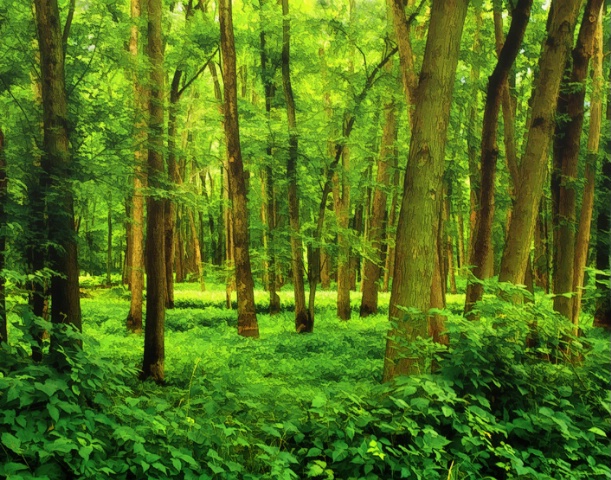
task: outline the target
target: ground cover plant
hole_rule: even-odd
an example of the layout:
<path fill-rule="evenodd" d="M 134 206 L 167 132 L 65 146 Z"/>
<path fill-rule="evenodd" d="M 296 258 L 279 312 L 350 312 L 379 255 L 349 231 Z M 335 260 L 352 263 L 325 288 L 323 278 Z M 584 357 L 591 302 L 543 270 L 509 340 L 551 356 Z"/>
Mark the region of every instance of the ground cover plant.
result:
<path fill-rule="evenodd" d="M 386 314 L 342 323 L 333 316 L 333 291 L 320 295 L 317 332 L 305 336 L 294 334 L 290 310 L 275 316 L 260 315 L 261 338 L 255 340 L 234 336 L 236 312 L 224 308 L 224 290 L 201 292 L 196 286 L 184 284 L 176 291 L 176 308 L 168 312 L 166 328 L 168 381 L 163 385 L 136 380 L 143 337 L 126 333 L 123 321 L 129 303 L 119 289 L 91 289 L 82 301 L 84 318 L 83 347 L 66 353 L 67 368 L 60 370 L 44 361 L 37 364 L 30 361 L 27 333 L 8 349 L 3 349 L 0 376 L 1 475 L 13 479 L 42 478 L 177 478 L 260 479 L 515 478 L 609 478 L 609 341 L 599 329 L 586 327 L 585 336 L 565 347 L 572 327 L 550 312 L 544 297 L 538 303 L 516 306 L 488 297 L 481 306 L 482 319 L 473 322 L 451 313 L 448 319 L 449 349 L 424 340 L 418 351 L 438 366 L 432 374 L 397 378 L 393 383 L 381 384 Z M 537 322 L 537 342 L 529 342 L 533 322 Z M 450 296 L 449 309 L 462 300 L 460 296 Z M 280 292 L 283 305 L 290 303 L 288 292 Z M 23 326 L 15 314 L 13 331 Z M 257 299 L 263 301 L 265 292 L 258 291 Z M 81 336 L 68 330 L 61 335 Z"/>

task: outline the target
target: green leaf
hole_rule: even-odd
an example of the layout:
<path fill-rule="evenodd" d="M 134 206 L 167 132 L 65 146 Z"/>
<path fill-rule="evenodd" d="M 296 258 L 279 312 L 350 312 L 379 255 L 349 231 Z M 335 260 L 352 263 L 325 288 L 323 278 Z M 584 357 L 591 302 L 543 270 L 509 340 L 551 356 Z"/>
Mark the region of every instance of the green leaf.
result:
<path fill-rule="evenodd" d="M 59 420 L 59 411 L 56 406 L 52 404 L 48 404 L 47 407 L 48 412 L 53 421 L 56 422 Z"/>
<path fill-rule="evenodd" d="M 8 448 L 16 453 L 21 454 L 21 440 L 8 432 L 4 432 L 1 437 L 1 441 L 3 445 L 4 445 Z"/>
<path fill-rule="evenodd" d="M 323 474 L 327 465 L 325 461 L 316 460 L 310 464 L 308 471 L 308 477 L 315 477 Z"/>
<path fill-rule="evenodd" d="M 608 435 L 601 429 L 597 427 L 592 427 L 588 429 L 588 431 L 600 436 L 605 437 Z"/>

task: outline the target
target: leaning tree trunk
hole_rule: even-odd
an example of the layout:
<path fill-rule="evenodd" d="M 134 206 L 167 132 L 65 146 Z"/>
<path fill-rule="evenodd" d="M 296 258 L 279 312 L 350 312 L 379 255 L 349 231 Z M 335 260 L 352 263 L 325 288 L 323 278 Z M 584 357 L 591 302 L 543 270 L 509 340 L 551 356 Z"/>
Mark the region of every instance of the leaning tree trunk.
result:
<path fill-rule="evenodd" d="M 572 324 L 579 326 L 579 316 L 580 312 L 585 269 L 587 260 L 594 205 L 595 178 L 601 130 L 603 85 L 604 85 L 603 70 L 603 33 L 602 10 L 598 16 L 597 27 L 594 45 L 593 58 L 593 82 L 590 104 L 590 114 L 585 172 L 584 176 L 586 181 L 582 197 L 582 201 L 578 228 L 575 243 L 574 270 L 572 290 L 575 294 L 571 316 Z"/>
<path fill-rule="evenodd" d="M 523 283 L 526 271 L 539 203 L 545 178 L 549 145 L 554 132 L 556 104 L 567 55 L 572 43 L 574 29 L 581 0 L 553 0 L 550 9 L 550 17 L 547 41 L 544 45 L 539 64 L 539 75 L 532 99 L 531 122 L 525 149 L 521 164 L 520 181 L 516 189 L 516 198 L 501 263 L 499 278 L 501 282 Z"/>
<path fill-rule="evenodd" d="M 309 333 L 313 331 L 313 319 L 306 308 L 304 280 L 303 247 L 300 232 L 299 201 L 297 179 L 297 164 L 299 151 L 295 104 L 292 87 L 290 71 L 290 21 L 288 0 L 282 0 L 283 26 L 282 73 L 284 94 L 287 107 L 287 116 L 289 135 L 289 149 L 287 161 L 288 193 L 291 255 L 295 306 L 295 328 L 298 333 Z"/>
<path fill-rule="evenodd" d="M 593 49 L 597 22 L 603 0 L 588 0 L 584 13 L 576 45 L 572 53 L 572 71 L 567 80 L 563 83 L 558 101 L 558 112 L 569 119 L 560 122 L 557 128 L 554 145 L 554 166 L 555 174 L 560 177 L 554 182 L 556 205 L 553 221 L 554 253 L 554 273 L 553 278 L 554 310 L 567 318 L 571 319 L 573 308 L 573 282 L 574 272 L 576 208 L 577 199 L 576 192 L 576 183 L 578 171 L 581 135 L 584 118 L 584 103 L 589 62 Z"/>
<path fill-rule="evenodd" d="M 69 180 L 72 176 L 72 162 L 69 144 L 67 102 L 65 84 L 63 41 L 57 0 L 35 0 L 36 18 L 40 56 L 43 115 L 43 143 L 42 166 L 47 179 L 46 202 L 53 207 L 47 209 L 47 217 L 50 266 L 55 272 L 51 280 L 51 294 L 52 298 L 51 319 L 54 324 L 68 324 L 81 330 L 81 315 L 79 291 L 79 273 L 74 219 L 73 194 Z M 52 351 L 57 352 L 62 343 L 57 337 L 52 337 Z"/>
<path fill-rule="evenodd" d="M 247 192 L 240 145 L 237 100 L 236 56 L 234 42 L 231 0 L 221 0 L 219 6 L 219 13 L 221 36 L 221 49 L 223 60 L 223 79 L 225 95 L 224 126 L 227 148 L 229 183 L 231 192 L 233 229 L 233 243 L 236 287 L 238 302 L 238 334 L 247 337 L 258 337 L 259 333 L 254 300 L 254 283 L 252 275 L 249 248 Z"/>
<path fill-rule="evenodd" d="M 489 78 L 483 124 L 481 150 L 481 169 L 479 202 L 475 224 L 476 226 L 469 264 L 473 266 L 472 273 L 476 280 L 468 283 L 466 294 L 465 313 L 470 314 L 476 302 L 480 301 L 483 296 L 483 284 L 480 282 L 491 275 L 488 267 L 492 262 L 493 251 L 492 246 L 492 230 L 494 215 L 494 203 L 496 164 L 498 155 L 497 134 L 498 117 L 500 112 L 503 89 L 506 85 L 508 76 L 521 47 L 522 41 L 530 16 L 532 0 L 520 0 L 513 12 L 511 25 L 505 42 L 500 53 L 496 67 Z"/>
<path fill-rule="evenodd" d="M 439 218 L 441 210 L 445 144 L 461 36 L 469 0 L 433 0 L 427 42 L 417 94 L 408 162 L 404 184 L 404 192 L 397 231 L 395 264 L 389 314 L 391 320 L 397 322 L 390 331 L 386 347 L 383 379 L 387 381 L 401 374 L 424 373 L 424 359 L 408 355 L 404 343 L 429 337 L 429 324 L 427 312 L 431 307 L 434 274 L 438 253 L 437 243 Z M 415 309 L 419 314 L 406 313 L 404 308 Z"/>
<path fill-rule="evenodd" d="M 150 377 L 156 382 L 164 382 L 164 332 L 166 297 L 166 278 L 164 248 L 164 201 L 155 195 L 163 186 L 164 165 L 163 158 L 164 86 L 162 30 L 162 0 L 148 0 L 148 47 L 147 52 L 151 65 L 150 80 L 148 146 L 148 183 L 154 193 L 147 200 L 146 269 L 146 286 L 147 294 L 144 354 L 141 378 L 145 379 Z"/>

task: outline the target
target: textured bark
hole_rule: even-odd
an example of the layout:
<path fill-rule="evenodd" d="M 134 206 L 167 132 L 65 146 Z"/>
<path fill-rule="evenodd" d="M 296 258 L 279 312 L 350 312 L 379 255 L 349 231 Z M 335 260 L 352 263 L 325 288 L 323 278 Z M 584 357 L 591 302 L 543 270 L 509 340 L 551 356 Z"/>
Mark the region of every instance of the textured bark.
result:
<path fill-rule="evenodd" d="M 350 208 L 351 188 L 348 177 L 348 173 L 350 170 L 350 150 L 348 146 L 344 146 L 341 156 L 341 166 L 334 177 L 334 186 L 333 193 L 334 205 L 338 226 L 337 241 L 338 245 L 337 268 L 337 317 L 343 320 L 349 320 L 351 315 L 350 302 L 350 252 L 348 228 L 349 228 L 349 216 Z"/>
<path fill-rule="evenodd" d="M 532 118 L 525 150 L 521 164 L 520 181 L 516 189 L 516 199 L 502 259 L 499 280 L 516 284 L 523 284 L 539 203 L 541 197 L 546 170 L 548 149 L 554 132 L 556 104 L 567 54 L 571 46 L 577 15 L 582 0 L 552 1 L 548 34 L 539 62 L 539 75 L 533 95 L 531 116 Z"/>
<path fill-rule="evenodd" d="M 507 78 L 521 47 L 523 38 L 530 16 L 532 0 L 520 0 L 513 12 L 511 25 L 505 42 L 501 50 L 497 64 L 489 78 L 482 130 L 480 191 L 473 245 L 469 262 L 473 267 L 472 273 L 476 280 L 467 285 L 465 308 L 465 314 L 470 314 L 476 302 L 480 301 L 483 296 L 483 285 L 480 281 L 490 277 L 492 273 L 488 267 L 493 261 L 492 236 L 492 230 L 494 215 L 494 203 L 496 168 L 498 153 L 497 136 L 498 118 L 501 107 L 503 89 L 507 87 Z"/>
<path fill-rule="evenodd" d="M 417 94 L 408 162 L 404 184 L 404 192 L 398 224 L 396 246 L 396 259 L 389 314 L 391 320 L 396 321 L 396 328 L 391 328 L 387 342 L 383 379 L 387 381 L 401 374 L 424 373 L 424 360 L 407 352 L 404 342 L 414 342 L 418 337 L 429 338 L 429 324 L 427 313 L 431 305 L 436 258 L 438 254 L 438 221 L 441 209 L 441 197 L 446 135 L 461 37 L 468 4 L 468 0 L 434 0 L 432 7 L 427 43 Z M 404 308 L 415 309 L 421 313 L 405 313 Z"/>
<path fill-rule="evenodd" d="M 389 291 L 391 279 L 394 271 L 395 257 L 395 244 L 397 216 L 397 208 L 399 201 L 399 192 L 398 190 L 401 176 L 398 167 L 398 158 L 395 158 L 393 166 L 394 172 L 392 179 L 392 198 L 386 225 L 386 255 L 383 280 L 382 291 L 387 292 Z"/>
<path fill-rule="evenodd" d="M 289 136 L 289 150 L 287 160 L 288 193 L 290 234 L 291 258 L 295 304 L 295 328 L 298 333 L 307 333 L 313 331 L 313 319 L 306 308 L 304 278 L 303 249 L 300 230 L 299 201 L 297 179 L 297 165 L 299 149 L 295 102 L 292 88 L 290 66 L 290 21 L 288 0 L 282 0 L 283 28 L 282 68 L 283 89 L 287 108 L 287 117 Z"/>
<path fill-rule="evenodd" d="M 164 247 L 164 201 L 154 195 L 147 198 L 147 227 L 145 260 L 147 277 L 146 282 L 147 295 L 144 352 L 142 371 L 142 379 L 150 378 L 159 383 L 164 381 L 164 332 L 166 297 L 166 277 Z M 164 85 L 162 30 L 162 0 L 148 0 L 148 41 L 147 54 L 151 64 L 150 79 L 147 178 L 149 186 L 153 189 L 161 189 L 163 185 L 164 164 L 163 159 Z"/>
<path fill-rule="evenodd" d="M 262 212 L 262 220 L 264 225 L 263 238 L 264 249 L 267 257 L 264 274 L 266 287 L 269 293 L 269 311 L 272 315 L 280 313 L 280 299 L 276 291 L 276 251 L 275 242 L 276 219 L 274 206 L 275 190 L 272 165 L 272 139 L 270 135 L 267 140 L 266 152 L 267 160 L 262 179 L 262 191 L 263 195 Z M 260 45 L 261 79 L 264 86 L 266 118 L 271 119 L 272 101 L 275 95 L 274 74 L 274 68 L 269 66 L 268 62 L 265 29 L 261 18 L 260 33 Z M 259 4 L 261 10 L 264 4 L 264 0 L 260 0 Z"/>
<path fill-rule="evenodd" d="M 372 258 L 366 258 L 364 262 L 363 279 L 363 291 L 360 309 L 360 316 L 365 317 L 378 312 L 378 282 L 381 276 L 382 244 L 384 237 L 385 218 L 387 202 L 387 191 L 390 180 L 390 167 L 396 161 L 397 151 L 395 144 L 398 133 L 398 125 L 396 115 L 396 105 L 394 101 L 390 101 L 384 106 L 385 116 L 379 157 L 377 163 L 377 173 L 368 230 L 368 239 L 371 244 Z"/>
<path fill-rule="evenodd" d="M 259 333 L 254 300 L 254 283 L 252 275 L 249 248 L 247 190 L 240 145 L 237 98 L 236 58 L 233 29 L 231 0 L 221 0 L 219 7 L 219 15 L 221 35 L 221 49 L 223 61 L 223 79 L 225 96 L 224 109 L 224 129 L 227 148 L 229 183 L 231 192 L 233 229 L 233 245 L 235 265 L 235 277 L 238 306 L 238 334 L 247 337 L 258 337 Z"/>
<path fill-rule="evenodd" d="M 579 323 L 584 275 L 587 260 L 594 205 L 595 177 L 601 130 L 603 85 L 604 85 L 603 70 L 603 32 L 602 11 L 598 16 L 592 63 L 593 77 L 590 104 L 590 113 L 585 173 L 584 175 L 586 182 L 583 193 L 578 228 L 575 241 L 574 270 L 572 290 L 575 294 L 573 301 L 571 316 L 572 323 L 577 327 Z"/>
<path fill-rule="evenodd" d="M 568 119 L 557 126 L 554 144 L 554 172 L 558 177 L 551 185 L 557 187 L 554 197 L 557 202 L 553 219 L 554 251 L 554 310 L 571 320 L 573 309 L 573 288 L 576 227 L 576 206 L 577 202 L 576 183 L 578 171 L 580 144 L 584 118 L 584 105 L 586 90 L 586 82 L 590 59 L 592 55 L 597 22 L 603 0 L 588 0 L 585 9 L 576 44 L 572 52 L 572 72 L 561 88 L 561 93 L 558 100 L 558 113 L 567 115 Z"/>
<path fill-rule="evenodd" d="M 6 304 L 5 281 L 4 275 L 1 273 L 5 266 L 6 244 L 6 231 L 7 223 L 6 206 L 8 198 L 8 194 L 7 165 L 5 149 L 5 139 L 3 131 L 0 125 L 0 347 L 2 343 L 8 343 L 8 332 L 7 327 Z"/>
<path fill-rule="evenodd" d="M 480 77 L 480 69 L 479 64 L 476 60 L 472 65 L 470 73 L 470 81 L 473 86 L 472 93 L 473 100 L 470 106 L 469 111 L 467 131 L 467 153 L 469 170 L 470 200 L 469 229 L 469 236 L 468 249 L 466 258 L 471 259 L 475 237 L 477 213 L 477 208 L 480 203 L 480 184 L 481 180 L 480 165 L 478 158 L 477 122 L 479 101 L 479 89 L 478 85 Z M 474 55 L 479 56 L 481 49 L 481 41 L 480 34 L 483 22 L 481 6 L 477 6 L 475 12 L 476 16 L 475 20 L 476 24 L 472 49 Z"/>
<path fill-rule="evenodd" d="M 72 162 L 69 145 L 67 103 L 64 72 L 64 56 L 59 12 L 56 0 L 36 0 L 35 4 L 41 71 L 41 86 L 43 110 L 43 146 L 42 165 L 47 181 L 45 193 L 47 204 L 53 207 L 47 209 L 47 217 L 50 267 L 57 273 L 51 278 L 51 294 L 52 298 L 51 319 L 54 324 L 70 324 L 80 331 L 81 327 L 81 316 L 79 292 L 79 275 L 75 229 L 72 187 L 68 181 L 72 176 Z M 61 345 L 54 336 L 51 342 L 51 348 L 55 353 Z"/>

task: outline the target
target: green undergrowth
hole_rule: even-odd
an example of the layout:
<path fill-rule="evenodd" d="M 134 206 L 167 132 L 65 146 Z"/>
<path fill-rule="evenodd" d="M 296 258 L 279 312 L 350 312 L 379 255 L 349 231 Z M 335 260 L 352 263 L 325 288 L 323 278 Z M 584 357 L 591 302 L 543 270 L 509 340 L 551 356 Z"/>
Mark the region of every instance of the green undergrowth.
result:
<path fill-rule="evenodd" d="M 382 314 L 342 323 L 335 318 L 335 292 L 319 292 L 314 334 L 294 334 L 290 288 L 280 292 L 284 310 L 278 315 L 258 314 L 261 338 L 254 340 L 236 336 L 236 312 L 224 308 L 225 291 L 211 284 L 204 293 L 194 285 L 177 285 L 176 308 L 166 313 L 166 384 L 162 386 L 136 380 L 142 353 L 142 336 L 125 333 L 124 322 L 129 304 L 123 287 L 91 288 L 82 300 L 85 349 L 66 352 L 67 367 L 59 372 L 47 359 L 38 365 L 30 362 L 25 313 L 12 314 L 11 346 L 0 351 L 0 478 L 213 479 L 481 479 L 609 478 L 609 339 L 596 329 L 585 327 L 583 338 L 570 338 L 570 326 L 550 312 L 548 299 L 518 307 L 490 296 L 480 307 L 481 319 L 472 323 L 451 312 L 460 312 L 462 297 L 449 296 L 447 327 L 452 341 L 448 349 L 423 341 L 414 348 L 438 368 L 434 374 L 400 378 L 392 384 L 380 384 L 388 322 L 387 313 L 388 294 L 382 294 Z M 255 294 L 260 312 L 266 309 L 266 292 Z M 72 332 L 51 332 L 55 335 L 77 336 Z M 353 310 L 358 308 L 358 295 L 353 294 Z"/>

